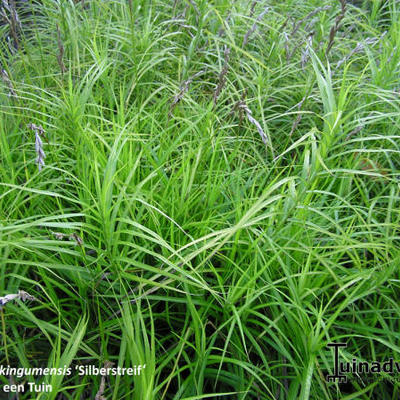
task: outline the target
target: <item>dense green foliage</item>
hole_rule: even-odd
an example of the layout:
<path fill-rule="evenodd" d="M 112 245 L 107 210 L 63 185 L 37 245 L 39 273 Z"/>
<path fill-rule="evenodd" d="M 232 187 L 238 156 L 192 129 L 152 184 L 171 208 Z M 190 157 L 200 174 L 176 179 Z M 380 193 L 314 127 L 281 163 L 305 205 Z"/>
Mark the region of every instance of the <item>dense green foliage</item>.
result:
<path fill-rule="evenodd" d="M 338 1 L 206 1 L 44 0 L 22 13 L 14 36 L 12 20 L 0 27 L 3 77 L 0 93 L 0 296 L 25 290 L 38 301 L 10 301 L 1 312 L 0 365 L 22 366 L 102 365 L 108 360 L 125 367 L 146 363 L 145 371 L 137 377 L 112 377 L 104 381 L 106 399 L 395 399 L 400 397 L 399 383 L 388 380 L 350 380 L 347 384 L 327 383 L 324 376 L 333 370 L 333 353 L 327 342 L 346 342 L 348 346 L 340 352 L 343 360 L 400 360 L 399 237 L 400 14 L 398 1 L 348 2 L 345 7 Z M 36 378 L 53 386 L 52 394 L 38 394 L 38 399 L 93 399 L 100 388 L 100 377 L 72 376 Z M 43 168 L 37 168 L 38 146 L 45 155 Z M 32 395 L 24 392 L 19 399 L 32 399 Z M 10 382 L 0 375 L 0 385 Z"/>

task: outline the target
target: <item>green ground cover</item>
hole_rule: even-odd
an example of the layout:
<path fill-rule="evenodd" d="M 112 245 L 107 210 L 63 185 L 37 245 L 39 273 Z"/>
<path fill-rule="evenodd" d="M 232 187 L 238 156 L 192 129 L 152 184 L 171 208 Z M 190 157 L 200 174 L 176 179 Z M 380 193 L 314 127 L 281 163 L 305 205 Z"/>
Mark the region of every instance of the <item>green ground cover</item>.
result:
<path fill-rule="evenodd" d="M 16 15 L 11 1 L 3 9 L 0 104 L 0 296 L 4 304 L 1 313 L 0 365 L 18 367 L 102 366 L 109 361 L 122 368 L 146 364 L 140 376 L 79 376 L 74 369 L 71 375 L 20 378 L 0 376 L 0 398 L 13 398 L 1 392 L 2 385 L 34 381 L 53 385 L 52 393 L 19 393 L 19 399 L 199 399 L 397 399 L 400 395 L 399 383 L 383 373 L 383 380 L 351 379 L 346 383 L 326 382 L 326 375 L 333 372 L 333 352 L 328 343 L 346 342 L 339 354 L 344 361 L 400 360 L 399 194 L 400 58 L 400 5 L 396 0 L 355 2 L 323 1 L 203 1 L 45 0 Z M 19 293 L 24 301 L 3 296 Z"/>

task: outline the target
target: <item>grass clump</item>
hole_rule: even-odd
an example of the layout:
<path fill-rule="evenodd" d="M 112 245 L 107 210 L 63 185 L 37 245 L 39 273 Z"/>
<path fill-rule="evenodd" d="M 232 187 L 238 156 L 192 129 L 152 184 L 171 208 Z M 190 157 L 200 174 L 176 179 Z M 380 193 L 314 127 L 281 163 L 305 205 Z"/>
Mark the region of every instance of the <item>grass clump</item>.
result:
<path fill-rule="evenodd" d="M 2 310 L 3 331 L 0 352 L 0 364 L 25 367 L 72 367 L 84 365 L 132 367 L 146 364 L 140 376 L 50 376 L 25 378 L 52 385 L 53 392 L 39 394 L 42 399 L 106 398 L 111 399 L 276 399 L 397 398 L 399 384 L 385 375 L 384 380 L 350 379 L 346 384 L 328 383 L 325 377 L 333 371 L 333 353 L 327 343 L 347 342 L 341 360 L 400 360 L 399 329 L 399 142 L 400 104 L 399 100 L 400 20 L 397 2 L 276 2 L 212 1 L 43 1 L 4 11 L 14 16 L 1 26 L 0 203 L 0 297 L 25 291 L 39 301 L 6 305 Z M 3 385 L 10 382 L 10 377 L 0 376 Z M 18 398 L 30 399 L 32 394 L 24 392 Z"/>

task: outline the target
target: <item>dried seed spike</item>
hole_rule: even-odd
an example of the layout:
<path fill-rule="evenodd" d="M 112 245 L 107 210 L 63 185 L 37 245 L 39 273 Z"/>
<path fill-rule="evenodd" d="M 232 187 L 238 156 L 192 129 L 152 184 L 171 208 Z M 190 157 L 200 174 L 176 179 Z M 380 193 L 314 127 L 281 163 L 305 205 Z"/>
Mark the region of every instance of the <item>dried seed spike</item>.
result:
<path fill-rule="evenodd" d="M 200 14 L 199 8 L 198 7 L 196 3 L 194 2 L 196 1 L 191 0 L 187 0 L 190 5 L 192 5 L 192 6 L 198 15 Z"/>
<path fill-rule="evenodd" d="M 269 141 L 267 136 L 264 132 L 259 122 L 252 116 L 252 112 L 251 111 L 248 107 L 246 103 L 243 102 L 239 107 L 243 109 L 244 110 L 249 121 L 256 126 L 258 133 L 260 134 L 261 138 L 265 145 L 266 145 L 270 144 L 268 143 Z"/>
<path fill-rule="evenodd" d="M 258 0 L 254 0 L 252 4 L 251 5 L 249 16 L 252 17 L 253 17 L 257 3 L 258 3 Z"/>
<path fill-rule="evenodd" d="M 284 29 L 285 29 L 289 22 L 291 18 L 292 17 L 288 16 L 283 23 L 279 28 L 278 31 L 280 32 Z"/>
<path fill-rule="evenodd" d="M 6 70 L 2 69 L 1 70 L 1 76 L 4 82 L 8 88 L 9 89 L 9 93 L 8 96 L 17 98 L 18 97 L 14 87 L 14 85 L 9 77 L 9 76 Z"/>
<path fill-rule="evenodd" d="M 300 39 L 296 41 L 294 46 L 292 50 L 289 54 L 287 58 L 288 62 L 290 60 L 293 55 L 298 49 L 299 47 L 303 45 L 304 42 L 309 42 L 311 45 L 312 41 L 312 38 L 315 32 L 311 31 L 308 36 L 304 37 L 306 38 L 302 37 Z M 302 53 L 306 52 L 307 54 L 309 50 L 306 46 L 306 50 L 302 52 Z M 288 51 L 288 48 L 285 49 Z"/>
<path fill-rule="evenodd" d="M 246 87 L 242 93 L 240 100 L 235 103 L 232 108 L 229 114 L 230 115 L 231 115 L 238 111 L 239 115 L 239 127 L 241 126 L 243 119 L 243 107 L 241 107 L 245 104 L 245 100 L 247 96 L 247 89 Z"/>
<path fill-rule="evenodd" d="M 25 291 L 19 290 L 19 291 L 18 295 L 21 300 L 21 301 L 25 301 L 30 300 L 30 301 L 34 301 L 38 300 L 36 298 Z"/>
<path fill-rule="evenodd" d="M 201 75 L 206 71 L 204 70 L 200 70 L 181 84 L 179 93 L 175 96 L 171 104 L 170 109 L 168 116 L 171 117 L 174 109 L 176 105 L 180 102 L 184 95 L 188 90 L 190 85 L 193 81 L 193 80 Z"/>
<path fill-rule="evenodd" d="M 320 12 L 328 10 L 332 7 L 328 5 L 327 6 L 317 7 L 303 18 L 296 23 L 293 24 L 293 29 L 290 35 L 292 36 L 296 34 L 302 24 L 306 21 L 313 17 Z"/>
<path fill-rule="evenodd" d="M 173 7 L 173 11 L 175 12 L 176 7 L 179 0 L 174 0 Z"/>
<path fill-rule="evenodd" d="M 335 70 L 339 69 L 342 64 L 346 62 L 355 54 L 360 52 L 368 45 L 374 46 L 376 43 L 380 42 L 385 35 L 386 35 L 387 31 L 385 31 L 379 38 L 373 37 L 369 37 L 364 40 L 365 41 L 359 42 L 358 42 L 354 48 L 344 57 L 338 62 L 335 68 Z M 387 62 L 387 63 L 390 62 L 391 56 L 392 58 L 393 53 L 392 53 Z"/>
<path fill-rule="evenodd" d="M 14 43 L 10 49 L 13 47 L 18 50 L 19 44 L 18 34 L 22 27 L 18 14 L 16 9 L 15 0 L 2 0 L 2 10 L 1 14 L 5 19 L 9 26 L 11 35 Z M 6 11 L 9 13 L 10 17 L 8 17 Z"/>
<path fill-rule="evenodd" d="M 58 240 L 64 240 L 66 236 L 65 234 L 58 232 L 51 232 L 57 241 Z"/>
<path fill-rule="evenodd" d="M 298 114 L 293 124 L 289 135 L 291 136 L 294 132 L 301 121 L 302 117 L 302 114 L 300 114 L 301 108 L 308 97 L 307 95 L 302 98 L 302 99 L 297 105 L 299 113 Z"/>
<path fill-rule="evenodd" d="M 43 143 L 40 137 L 45 135 L 45 131 L 41 125 L 38 126 L 33 123 L 29 123 L 28 128 L 34 131 L 35 135 L 35 150 L 37 155 L 36 162 L 38 165 L 39 173 L 42 169 L 44 165 L 45 167 L 44 159 L 46 156 L 43 149 Z"/>
<path fill-rule="evenodd" d="M 231 12 L 230 10 L 222 25 L 217 34 L 219 36 L 217 37 L 222 37 L 225 32 L 225 26 L 228 26 L 231 18 Z"/>
<path fill-rule="evenodd" d="M 213 99 L 214 101 L 214 105 L 216 105 L 219 96 L 226 82 L 226 75 L 228 71 L 229 66 L 229 62 L 230 48 L 226 46 L 225 45 L 224 54 L 224 64 L 222 69 L 219 75 L 219 82 L 217 87 L 214 93 Z"/>
<path fill-rule="evenodd" d="M 257 23 L 264 17 L 269 10 L 269 7 L 266 7 L 263 11 L 257 18 L 253 25 L 252 26 L 246 33 L 243 40 L 242 47 L 243 48 L 245 47 L 248 42 L 248 40 L 251 35 L 255 31 L 257 27 Z"/>
<path fill-rule="evenodd" d="M 243 118 L 244 111 L 242 106 L 245 105 L 246 105 L 246 100 L 248 91 L 247 87 L 242 94 L 241 99 L 238 105 L 239 109 L 239 125 L 241 126 L 244 116 Z"/>
<path fill-rule="evenodd" d="M 105 389 L 105 382 L 106 376 L 104 375 L 102 375 L 100 384 L 99 389 L 95 397 L 95 400 L 105 400 L 107 399 L 103 396 Z M 111 368 L 114 364 L 113 362 L 106 360 L 104 363 L 104 368 Z"/>
<path fill-rule="evenodd" d="M 310 50 L 312 47 L 312 42 L 313 38 L 311 37 L 314 35 L 310 34 L 307 39 L 306 45 L 304 50 L 302 52 L 301 59 L 301 63 L 302 69 L 304 69 L 310 56 Z"/>
<path fill-rule="evenodd" d="M 75 241 L 77 245 L 81 246 L 83 245 L 83 241 L 81 237 L 77 234 L 75 232 L 70 235 L 70 239 Z"/>
<path fill-rule="evenodd" d="M 18 290 L 20 291 L 16 294 L 9 294 L 2 297 L 0 297 L 0 310 L 9 302 L 14 300 L 19 299 L 24 302 L 28 300 L 33 301 L 37 301 L 37 299 L 33 296 L 26 292 L 22 290 Z"/>
<path fill-rule="evenodd" d="M 285 32 L 283 32 L 284 42 L 284 48 L 285 48 L 287 63 L 290 59 L 290 55 L 289 44 L 289 38 L 287 33 Z"/>
<path fill-rule="evenodd" d="M 67 70 L 63 61 L 64 51 L 64 47 L 62 43 L 60 29 L 58 24 L 56 25 L 57 29 L 57 43 L 59 52 L 58 52 L 57 56 L 57 60 L 61 70 L 62 74 L 63 74 L 68 71 Z"/>
<path fill-rule="evenodd" d="M 45 164 L 44 162 L 45 154 L 43 150 L 43 143 L 37 131 L 35 133 L 35 148 L 37 155 L 36 163 L 37 161 L 39 171 L 43 170 L 42 169 Z"/>
<path fill-rule="evenodd" d="M 316 17 L 314 18 L 307 23 L 304 28 L 305 32 L 309 32 L 314 25 L 320 20 L 318 19 L 320 18 Z"/>
<path fill-rule="evenodd" d="M 350 132 L 349 132 L 344 140 L 347 141 L 354 135 L 355 135 L 361 131 L 364 127 L 364 125 L 359 125 Z"/>
<path fill-rule="evenodd" d="M 337 33 L 340 27 L 340 24 L 344 17 L 347 9 L 346 8 L 346 0 L 339 0 L 341 6 L 341 10 L 339 15 L 336 18 L 335 23 L 332 27 L 330 31 L 329 38 L 329 40 L 327 48 L 325 52 L 325 56 L 329 56 L 328 55 L 333 45 L 334 40 Z"/>
<path fill-rule="evenodd" d="M 195 10 L 196 16 L 196 23 L 199 24 L 200 16 L 200 11 L 198 7 L 194 1 L 192 0 L 187 0 L 193 8 Z"/>

